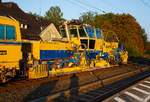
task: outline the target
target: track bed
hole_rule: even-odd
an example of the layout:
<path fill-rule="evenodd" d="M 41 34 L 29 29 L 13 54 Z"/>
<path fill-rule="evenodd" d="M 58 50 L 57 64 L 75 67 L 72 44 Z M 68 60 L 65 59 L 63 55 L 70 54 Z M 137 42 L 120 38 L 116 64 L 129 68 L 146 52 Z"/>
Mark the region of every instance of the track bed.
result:
<path fill-rule="evenodd" d="M 130 64 L 126 65 L 123 65 L 110 68 L 97 69 L 92 71 L 83 72 L 66 75 L 64 75 L 52 77 L 41 79 L 34 80 L 20 79 L 16 79 L 9 82 L 5 84 L 0 85 L 0 101 L 5 102 L 24 102 L 33 100 L 44 96 L 53 95 L 61 92 L 64 91 L 70 90 L 70 89 L 82 86 L 89 85 L 98 81 L 103 81 L 103 82 L 104 83 L 99 83 L 102 84 L 107 85 L 113 82 L 121 79 L 128 76 L 118 77 L 116 77 L 123 74 L 127 74 L 127 73 L 131 72 L 130 75 L 134 75 L 141 72 L 142 71 L 148 71 L 149 69 L 149 68 L 142 65 L 142 66 L 135 64 Z M 103 85 L 94 85 L 95 88 L 93 89 L 101 88 L 99 87 Z M 111 78 L 114 78 L 112 81 Z M 102 80 L 106 80 L 108 81 L 104 81 Z M 142 68 L 144 69 L 139 69 Z M 106 79 L 111 79 L 109 80 Z"/>

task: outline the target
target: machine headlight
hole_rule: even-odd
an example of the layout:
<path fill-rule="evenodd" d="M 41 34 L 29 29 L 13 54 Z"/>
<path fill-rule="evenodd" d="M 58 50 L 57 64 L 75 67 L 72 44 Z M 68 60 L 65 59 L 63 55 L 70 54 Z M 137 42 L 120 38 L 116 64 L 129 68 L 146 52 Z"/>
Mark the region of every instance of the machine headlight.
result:
<path fill-rule="evenodd" d="M 74 47 L 74 48 L 78 46 L 74 43 L 72 43 L 72 47 Z"/>
<path fill-rule="evenodd" d="M 72 47 L 76 46 L 74 45 L 76 44 L 72 43 Z"/>

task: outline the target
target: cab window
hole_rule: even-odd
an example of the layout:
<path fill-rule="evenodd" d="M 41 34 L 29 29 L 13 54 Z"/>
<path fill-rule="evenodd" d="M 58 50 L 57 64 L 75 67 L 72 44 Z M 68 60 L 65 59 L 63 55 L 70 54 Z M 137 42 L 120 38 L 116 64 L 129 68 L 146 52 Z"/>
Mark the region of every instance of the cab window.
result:
<path fill-rule="evenodd" d="M 0 25 L 0 39 L 7 40 L 15 40 L 16 32 L 15 31 L 15 27 L 14 26 Z"/>
<path fill-rule="evenodd" d="M 61 31 L 60 29 L 62 37 L 66 38 L 67 37 L 66 33 L 65 28 L 61 28 Z"/>
<path fill-rule="evenodd" d="M 4 30 L 4 25 L 0 25 L 0 39 L 5 39 Z"/>
<path fill-rule="evenodd" d="M 71 38 L 76 37 L 78 37 L 77 30 L 77 28 L 75 27 L 71 27 L 70 30 L 70 36 Z"/>
<path fill-rule="evenodd" d="M 98 29 L 96 29 L 96 33 L 97 39 L 102 39 L 102 34 L 100 30 Z"/>
<path fill-rule="evenodd" d="M 94 29 L 95 28 L 85 27 L 85 29 L 90 39 L 91 38 L 95 38 L 95 34 Z"/>
<path fill-rule="evenodd" d="M 15 30 L 14 26 L 6 26 L 6 39 L 9 40 L 14 40 L 15 38 Z"/>
<path fill-rule="evenodd" d="M 79 31 L 80 37 L 87 37 L 85 32 L 83 28 L 84 27 L 79 27 Z"/>

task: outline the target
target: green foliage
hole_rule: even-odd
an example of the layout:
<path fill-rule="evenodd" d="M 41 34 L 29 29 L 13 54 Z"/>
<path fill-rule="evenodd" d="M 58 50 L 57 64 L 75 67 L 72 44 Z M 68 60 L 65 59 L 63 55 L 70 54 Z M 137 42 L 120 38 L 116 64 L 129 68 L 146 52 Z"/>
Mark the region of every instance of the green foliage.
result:
<path fill-rule="evenodd" d="M 86 24 L 89 24 L 96 27 L 101 27 L 103 25 L 105 21 L 111 20 L 114 15 L 113 13 L 103 14 L 105 15 L 100 15 L 94 12 L 85 12 L 87 13 L 83 13 L 79 18 L 79 20 L 80 20 Z"/>
<path fill-rule="evenodd" d="M 54 22 L 55 25 L 60 25 L 63 18 L 61 17 L 63 17 L 63 13 L 62 13 L 60 8 L 57 6 L 56 7 L 52 7 L 46 12 L 45 17 L 46 19 L 51 21 Z"/>
<path fill-rule="evenodd" d="M 114 15 L 113 13 L 109 13 L 104 15 L 98 15 L 98 13 L 95 17 L 95 21 L 94 26 L 96 27 L 100 27 L 101 28 L 105 21 L 107 21 L 111 20 Z"/>
<path fill-rule="evenodd" d="M 95 21 L 95 17 L 96 13 L 90 12 L 86 12 L 88 13 L 83 13 L 81 17 L 79 17 L 79 21 L 80 20 L 82 21 L 86 24 L 94 25 Z"/>
<path fill-rule="evenodd" d="M 139 57 L 143 55 L 139 52 L 139 49 L 135 46 L 128 44 L 128 46 L 126 46 L 128 52 L 128 56 L 131 57 Z"/>
<path fill-rule="evenodd" d="M 147 41 L 147 34 L 146 34 L 144 29 L 142 29 L 138 22 L 136 20 L 132 15 L 128 14 L 115 14 L 111 13 L 105 14 L 99 15 L 101 14 L 93 14 L 89 12 L 85 13 L 84 12 L 80 18 L 83 22 L 91 25 L 101 29 L 103 32 L 103 36 L 105 40 L 113 40 L 115 34 L 118 38 L 120 43 L 124 45 L 127 49 L 129 53 L 130 56 L 136 56 L 141 55 L 145 52 L 145 48 L 144 48 Z M 86 19 L 87 18 L 89 19 Z M 90 21 L 87 21 L 88 20 Z"/>
<path fill-rule="evenodd" d="M 145 53 L 150 55 L 150 51 L 148 51 Z"/>
<path fill-rule="evenodd" d="M 111 41 L 109 42 L 113 41 L 117 41 L 118 40 L 115 33 L 111 30 L 103 30 L 103 37 L 105 41 Z M 111 36 L 110 37 L 110 35 L 111 35 Z"/>
<path fill-rule="evenodd" d="M 29 12 L 29 14 L 30 14 L 39 18 L 44 18 L 44 17 L 36 13 Z"/>
<path fill-rule="evenodd" d="M 144 46 L 145 48 L 148 41 L 147 42 L 148 37 L 147 39 L 147 34 L 145 33 L 145 29 L 141 29 L 142 37 L 144 41 Z"/>

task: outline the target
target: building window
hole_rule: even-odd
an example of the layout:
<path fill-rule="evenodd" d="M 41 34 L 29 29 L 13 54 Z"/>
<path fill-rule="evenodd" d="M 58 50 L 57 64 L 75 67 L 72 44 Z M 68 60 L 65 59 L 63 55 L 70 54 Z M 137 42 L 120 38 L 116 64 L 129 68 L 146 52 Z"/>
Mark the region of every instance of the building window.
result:
<path fill-rule="evenodd" d="M 24 24 L 20 24 L 20 28 L 25 29 L 29 28 L 28 27 L 28 25 Z"/>
<path fill-rule="evenodd" d="M 15 34 L 16 36 L 15 27 L 14 26 L 2 25 L 0 25 L 0 39 L 7 40 L 15 40 Z"/>
<path fill-rule="evenodd" d="M 43 27 L 40 27 L 41 31 L 43 30 Z"/>
<path fill-rule="evenodd" d="M 27 25 L 26 26 L 25 24 L 24 29 L 27 29 Z"/>
<path fill-rule="evenodd" d="M 22 25 L 21 23 L 20 28 L 23 28 L 23 24 Z"/>

